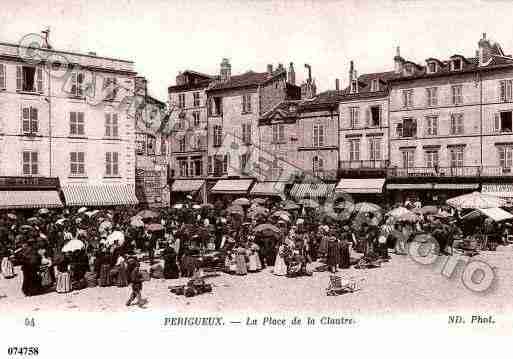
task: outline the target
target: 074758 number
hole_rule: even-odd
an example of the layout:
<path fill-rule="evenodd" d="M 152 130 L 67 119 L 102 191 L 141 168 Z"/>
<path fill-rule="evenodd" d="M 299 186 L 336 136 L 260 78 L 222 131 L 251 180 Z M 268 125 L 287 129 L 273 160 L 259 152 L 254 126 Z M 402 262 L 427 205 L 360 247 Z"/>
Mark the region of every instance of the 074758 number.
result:
<path fill-rule="evenodd" d="M 8 347 L 7 352 L 8 356 L 37 356 L 39 353 L 39 347 L 31 346 L 11 346 L 13 347 Z"/>

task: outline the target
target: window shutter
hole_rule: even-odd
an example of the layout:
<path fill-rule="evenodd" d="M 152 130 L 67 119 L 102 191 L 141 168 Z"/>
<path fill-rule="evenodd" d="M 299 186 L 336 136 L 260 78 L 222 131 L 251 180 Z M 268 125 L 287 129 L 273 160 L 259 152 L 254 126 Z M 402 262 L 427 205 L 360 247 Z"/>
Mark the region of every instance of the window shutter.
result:
<path fill-rule="evenodd" d="M 0 89 L 5 89 L 6 87 L 6 67 L 4 64 L 0 64 Z"/>
<path fill-rule="evenodd" d="M 499 92 L 498 90 L 499 96 L 499 100 L 500 102 L 504 102 L 506 98 L 506 85 L 505 81 L 500 81 L 499 84 Z"/>
<path fill-rule="evenodd" d="M 370 108 L 367 108 L 366 111 L 366 127 L 370 127 L 370 124 L 371 112 Z"/>
<path fill-rule="evenodd" d="M 118 114 L 116 113 L 114 114 L 112 114 L 112 135 L 113 137 L 117 137 L 119 136 L 118 129 Z"/>
<path fill-rule="evenodd" d="M 398 137 L 402 137 L 403 133 L 403 125 L 402 123 L 398 123 L 396 127 L 396 136 Z"/>
<path fill-rule="evenodd" d="M 105 135 L 106 137 L 110 137 L 111 135 L 111 115 L 108 113 L 106 113 L 105 116 Z"/>
<path fill-rule="evenodd" d="M 78 112 L 77 115 L 77 122 L 78 120 L 77 128 L 77 132 L 80 134 L 84 134 L 85 123 L 84 118 L 84 113 L 82 112 Z"/>
<path fill-rule="evenodd" d="M 36 108 L 30 107 L 30 132 L 35 133 L 39 132 L 38 131 L 38 109 Z"/>
<path fill-rule="evenodd" d="M 319 125 L 319 147 L 323 147 L 324 145 L 324 127 L 323 125 Z"/>
<path fill-rule="evenodd" d="M 279 125 L 278 126 L 279 134 L 279 138 L 280 142 L 281 142 L 285 141 L 284 126 L 285 125 L 281 124 Z"/>
<path fill-rule="evenodd" d="M 37 91 L 41 93 L 43 92 L 43 70 L 42 66 L 38 66 L 36 69 L 37 85 Z"/>
<path fill-rule="evenodd" d="M 500 115 L 497 113 L 495 113 L 494 116 L 494 126 L 493 128 L 494 132 L 500 132 Z"/>
<path fill-rule="evenodd" d="M 20 114 L 22 130 L 23 133 L 27 133 L 30 132 L 30 111 L 29 107 L 24 107 L 20 105 Z"/>
<path fill-rule="evenodd" d="M 23 79 L 22 70 L 22 66 L 17 66 L 16 69 L 16 87 L 17 91 L 21 91 L 22 89 Z"/>
<path fill-rule="evenodd" d="M 246 97 L 243 93 L 242 98 L 242 113 L 245 113 L 246 111 Z"/>
<path fill-rule="evenodd" d="M 76 96 L 77 94 L 77 74 L 76 72 L 72 72 L 71 75 L 71 86 L 70 91 L 72 95 Z"/>
<path fill-rule="evenodd" d="M 77 76 L 77 95 L 79 96 L 83 96 L 83 90 L 84 74 L 82 73 L 78 73 Z"/>

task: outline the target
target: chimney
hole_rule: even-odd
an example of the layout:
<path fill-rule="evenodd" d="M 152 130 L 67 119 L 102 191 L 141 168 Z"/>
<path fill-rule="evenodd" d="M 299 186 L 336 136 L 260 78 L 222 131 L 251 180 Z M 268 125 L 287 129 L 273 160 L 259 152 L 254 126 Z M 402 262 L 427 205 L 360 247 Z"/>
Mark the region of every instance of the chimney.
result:
<path fill-rule="evenodd" d="M 279 63 L 277 68 L 277 72 L 278 71 L 280 72 L 285 70 L 283 64 L 281 63 Z"/>
<path fill-rule="evenodd" d="M 42 42 L 41 47 L 43 48 L 50 49 L 52 48 L 49 43 L 50 28 L 48 26 L 47 29 L 42 31 L 41 30 L 42 36 Z"/>
<path fill-rule="evenodd" d="M 309 64 L 305 64 L 305 68 L 309 69 L 308 70 L 308 77 L 306 81 L 307 82 L 302 83 L 301 86 L 301 99 L 310 99 L 316 96 L 316 85 L 314 80 L 312 80 L 311 70 L 311 66 Z"/>
<path fill-rule="evenodd" d="M 349 78 L 349 85 L 351 86 L 353 82 L 354 68 L 354 64 L 353 60 L 350 61 Z"/>
<path fill-rule="evenodd" d="M 289 66 L 288 77 L 287 75 L 288 83 L 295 85 L 295 72 L 293 64 L 293 62 L 290 62 Z"/>
<path fill-rule="evenodd" d="M 489 41 L 486 37 L 486 33 L 483 33 L 481 38 L 478 43 L 478 49 L 479 57 L 478 55 L 479 65 L 482 66 L 488 62 L 492 55 L 492 50 L 491 45 Z"/>
<path fill-rule="evenodd" d="M 220 78 L 221 82 L 226 82 L 230 80 L 231 76 L 231 65 L 228 58 L 223 58 L 221 63 L 220 66 Z"/>
<path fill-rule="evenodd" d="M 335 80 L 335 89 L 336 91 L 340 91 L 340 85 L 339 80 L 337 77 Z"/>
<path fill-rule="evenodd" d="M 308 69 L 308 75 L 307 82 L 311 83 L 312 79 L 311 72 L 311 66 L 308 64 L 303 65 Z"/>
<path fill-rule="evenodd" d="M 270 75 L 272 75 L 273 71 L 273 66 L 272 64 L 268 64 L 267 67 L 267 73 Z"/>
<path fill-rule="evenodd" d="M 147 94 L 147 82 L 146 78 L 141 76 L 136 76 L 134 82 L 134 90 L 136 95 L 141 96 L 146 96 Z"/>
<path fill-rule="evenodd" d="M 400 48 L 398 45 L 396 48 L 396 54 L 394 58 L 395 68 L 395 73 L 398 74 L 402 73 L 403 71 L 403 67 L 404 59 L 401 57 L 400 52 Z"/>
<path fill-rule="evenodd" d="M 186 80 L 185 75 L 181 72 L 183 71 L 179 71 L 177 76 L 176 77 L 176 85 L 179 86 L 184 85 L 186 84 Z"/>

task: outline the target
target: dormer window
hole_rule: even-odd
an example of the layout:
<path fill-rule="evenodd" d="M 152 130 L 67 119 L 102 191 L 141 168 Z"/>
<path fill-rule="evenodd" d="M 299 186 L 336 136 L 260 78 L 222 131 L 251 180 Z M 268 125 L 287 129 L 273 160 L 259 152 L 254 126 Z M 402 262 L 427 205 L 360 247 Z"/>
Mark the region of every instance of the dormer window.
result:
<path fill-rule="evenodd" d="M 435 73 L 437 70 L 437 66 L 436 62 L 429 62 L 427 66 L 428 73 Z"/>
<path fill-rule="evenodd" d="M 373 79 L 371 82 L 371 92 L 374 92 L 379 91 L 379 80 L 377 79 Z"/>
<path fill-rule="evenodd" d="M 414 65 L 410 63 L 405 65 L 405 74 L 406 76 L 410 76 L 414 74 Z"/>
<path fill-rule="evenodd" d="M 462 70 L 462 60 L 458 58 L 454 59 L 453 58 L 452 65 L 452 70 L 454 71 L 458 71 Z"/>

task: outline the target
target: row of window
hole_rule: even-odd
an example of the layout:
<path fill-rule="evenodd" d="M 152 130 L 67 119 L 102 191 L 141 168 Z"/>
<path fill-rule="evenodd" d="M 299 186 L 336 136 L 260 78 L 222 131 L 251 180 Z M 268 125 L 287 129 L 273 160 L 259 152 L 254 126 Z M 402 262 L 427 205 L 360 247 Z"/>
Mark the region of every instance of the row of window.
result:
<path fill-rule="evenodd" d="M 430 87 L 425 89 L 425 104 L 429 107 L 438 106 L 439 102 L 438 87 Z M 451 88 L 451 105 L 459 105 L 463 104 L 463 85 L 452 85 Z M 406 89 L 402 91 L 402 104 L 403 108 L 413 108 L 415 103 L 414 98 L 414 89 Z"/>
<path fill-rule="evenodd" d="M 417 119 L 413 118 L 404 118 L 401 123 L 396 124 L 396 136 L 400 138 L 416 137 L 418 134 L 417 127 Z M 464 118 L 462 113 L 450 114 L 450 118 L 449 135 L 460 135 L 464 134 Z M 439 115 L 429 115 L 425 117 L 425 136 L 436 136 L 441 135 L 439 128 Z"/>
<path fill-rule="evenodd" d="M 449 167 L 464 167 L 464 162 L 465 146 L 454 146 L 449 148 L 448 147 L 449 163 Z M 438 149 L 429 149 L 424 151 L 424 161 L 425 167 L 434 169 L 439 168 L 440 150 Z M 415 149 L 405 149 L 401 150 L 402 162 L 402 168 L 412 168 L 416 167 L 415 160 Z"/>
<path fill-rule="evenodd" d="M 223 112 L 222 97 L 212 97 L 208 99 L 208 116 L 222 116 Z M 249 114 L 253 112 L 252 105 L 252 94 L 246 93 L 241 95 L 241 114 Z"/>
<path fill-rule="evenodd" d="M 192 129 L 197 127 L 200 126 L 200 111 L 193 111 L 192 114 L 192 121 L 186 118 L 185 117 L 185 113 L 181 119 L 180 117 L 176 123 L 176 130 L 183 130 Z"/>
<path fill-rule="evenodd" d="M 369 156 L 369 160 L 374 161 L 378 161 L 382 159 L 382 138 L 369 138 L 368 142 Z M 357 138 L 348 140 L 349 146 L 349 161 L 358 161 L 362 160 L 361 155 L 361 142 L 362 142 L 360 138 Z"/>
<path fill-rule="evenodd" d="M 178 94 L 178 108 L 183 109 L 186 107 L 186 93 L 182 93 Z M 201 105 L 200 102 L 200 93 L 198 92 L 194 92 L 192 93 L 193 97 L 193 107 L 198 107 Z"/>
<path fill-rule="evenodd" d="M 157 141 L 155 136 L 141 133 L 136 133 L 136 154 L 141 155 L 155 155 L 156 153 Z M 165 156 L 167 153 L 167 143 L 165 138 L 161 138 L 160 149 L 160 155 Z"/>
<path fill-rule="evenodd" d="M 40 175 L 39 154 L 37 151 L 23 151 L 22 156 L 22 175 L 35 176 Z M 70 176 L 86 176 L 86 159 L 85 152 L 70 152 L 69 161 Z M 110 177 L 115 177 L 119 176 L 119 152 L 105 152 L 105 176 Z"/>
<path fill-rule="evenodd" d="M 38 134 L 40 129 L 39 122 L 39 113 L 38 108 L 31 106 L 23 106 L 21 110 L 22 126 L 22 134 Z M 83 112 L 70 111 L 69 114 L 69 132 L 70 136 L 85 136 L 85 116 Z M 111 138 L 119 138 L 119 128 L 118 113 L 105 113 L 104 120 L 104 136 Z"/>
<path fill-rule="evenodd" d="M 380 127 L 382 121 L 381 106 L 369 106 L 365 111 L 365 127 Z M 350 128 L 360 128 L 363 124 L 360 119 L 360 110 L 359 106 L 349 107 L 349 117 L 350 123 L 349 121 Z"/>
<path fill-rule="evenodd" d="M 36 92 L 40 93 L 44 92 L 43 77 L 43 66 L 20 65 L 16 65 L 16 90 L 23 92 Z M 72 71 L 67 79 L 67 90 L 71 96 L 78 97 L 84 97 L 86 93 L 90 96 L 94 96 L 94 91 L 96 79 L 93 75 L 93 82 L 85 84 L 85 73 L 81 71 Z M 117 80 L 114 76 L 103 77 L 102 89 L 104 92 L 104 100 L 108 100 L 112 101 L 116 98 L 118 90 Z M 8 67 L 4 64 L 0 64 L 0 89 L 7 89 Z"/>

